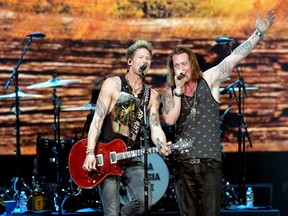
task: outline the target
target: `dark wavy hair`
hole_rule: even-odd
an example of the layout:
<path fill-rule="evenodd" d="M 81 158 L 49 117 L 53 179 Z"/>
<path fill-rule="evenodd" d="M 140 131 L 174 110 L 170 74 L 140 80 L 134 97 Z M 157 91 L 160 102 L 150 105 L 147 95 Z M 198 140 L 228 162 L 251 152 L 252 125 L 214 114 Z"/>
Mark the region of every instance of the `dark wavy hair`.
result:
<path fill-rule="evenodd" d="M 172 61 L 173 56 L 178 54 L 187 53 L 191 64 L 192 72 L 191 70 L 192 75 L 193 76 L 191 76 L 193 80 L 197 80 L 201 78 L 203 74 L 201 70 L 196 56 L 193 51 L 189 48 L 185 46 L 181 45 L 179 45 L 174 48 L 168 57 L 166 68 L 167 70 L 167 85 L 171 87 L 175 85 L 175 81 L 174 76 L 175 78 L 175 73 L 173 65 L 173 59 Z"/>

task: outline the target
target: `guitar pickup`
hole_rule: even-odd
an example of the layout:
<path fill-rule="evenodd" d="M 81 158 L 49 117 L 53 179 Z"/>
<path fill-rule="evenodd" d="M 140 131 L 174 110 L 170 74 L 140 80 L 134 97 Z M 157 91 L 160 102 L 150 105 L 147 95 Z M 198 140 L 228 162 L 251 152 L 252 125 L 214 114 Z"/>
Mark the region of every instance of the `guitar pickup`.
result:
<path fill-rule="evenodd" d="M 113 164 L 117 163 L 116 152 L 110 152 L 110 163 Z"/>
<path fill-rule="evenodd" d="M 103 164 L 103 155 L 101 154 L 97 154 L 96 156 L 96 160 L 97 166 L 103 166 L 104 162 Z"/>

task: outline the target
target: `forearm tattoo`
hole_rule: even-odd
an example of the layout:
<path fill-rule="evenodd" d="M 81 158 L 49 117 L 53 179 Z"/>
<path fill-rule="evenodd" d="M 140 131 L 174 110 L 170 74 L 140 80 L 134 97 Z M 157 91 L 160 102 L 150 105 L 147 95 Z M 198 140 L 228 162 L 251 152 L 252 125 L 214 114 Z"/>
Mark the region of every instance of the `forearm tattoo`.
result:
<path fill-rule="evenodd" d="M 101 99 L 100 97 L 99 97 L 96 104 L 95 111 L 97 115 L 98 115 L 100 119 L 103 118 L 106 112 L 106 108 L 104 103 Z"/>
<path fill-rule="evenodd" d="M 150 117 L 150 121 L 153 127 L 154 126 L 160 126 L 160 122 L 159 113 L 155 112 L 151 112 Z"/>
<path fill-rule="evenodd" d="M 172 98 L 170 94 L 169 95 L 167 91 L 164 91 L 162 97 L 162 101 L 163 105 L 162 112 L 166 114 L 167 115 L 171 110 L 172 109 L 174 108 L 175 104 L 173 99 L 173 95 Z"/>
<path fill-rule="evenodd" d="M 95 111 L 96 113 L 94 114 L 99 116 L 98 120 L 94 121 L 93 120 L 93 125 L 96 131 L 96 140 L 98 140 L 99 135 L 100 135 L 102 123 L 101 125 L 100 123 L 105 116 L 106 112 L 106 108 L 104 103 L 101 99 L 100 97 L 99 97 L 96 104 Z"/>
<path fill-rule="evenodd" d="M 237 55 L 246 55 L 251 51 L 252 47 L 252 45 L 250 41 L 247 41 L 245 42 L 239 46 L 234 50 L 234 53 Z"/>
<path fill-rule="evenodd" d="M 158 137 L 156 139 L 156 146 L 160 146 L 163 145 L 163 141 Z"/>

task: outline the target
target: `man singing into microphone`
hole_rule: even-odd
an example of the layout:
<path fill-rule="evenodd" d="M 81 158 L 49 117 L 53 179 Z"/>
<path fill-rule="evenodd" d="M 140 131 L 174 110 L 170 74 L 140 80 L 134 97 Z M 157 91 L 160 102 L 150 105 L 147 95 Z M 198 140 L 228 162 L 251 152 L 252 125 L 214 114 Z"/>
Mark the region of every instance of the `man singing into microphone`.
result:
<path fill-rule="evenodd" d="M 108 78 L 103 82 L 95 108 L 95 113 L 92 120 L 88 134 L 88 143 L 86 153 L 86 158 L 83 164 L 83 169 L 89 171 L 95 170 L 97 165 L 94 150 L 96 146 L 96 142 L 107 143 L 112 142 L 116 139 L 120 139 L 125 142 L 128 150 L 135 150 L 141 148 L 140 138 L 143 138 L 143 112 L 146 110 L 151 133 L 151 138 L 154 144 L 160 147 L 160 154 L 165 155 L 171 154 L 169 146 L 166 142 L 165 134 L 161 128 L 158 110 L 160 103 L 160 99 L 158 93 L 154 90 L 149 88 L 143 81 L 150 67 L 153 54 L 153 48 L 151 44 L 144 40 L 138 40 L 128 48 L 126 54 L 128 67 L 127 74 Z M 132 158 L 118 161 L 124 171 L 121 177 L 113 175 L 108 176 L 99 184 L 98 189 L 102 203 L 105 216 L 118 216 L 121 212 L 121 216 L 126 216 L 141 215 L 146 211 L 145 207 L 151 205 L 151 193 L 148 189 L 148 199 L 144 198 L 144 167 L 140 157 L 136 156 Z M 128 198 L 131 194 L 131 200 L 123 205 L 120 212 L 120 197 L 119 191 L 120 187 L 120 180 L 126 189 L 125 193 Z M 144 200 L 149 200 L 146 204 Z M 116 150 L 111 149 L 111 152 Z"/>
<path fill-rule="evenodd" d="M 254 33 L 228 56 L 217 65 L 209 69 L 202 73 L 195 55 L 192 50 L 185 46 L 178 46 L 174 48 L 168 58 L 167 65 L 167 83 L 168 87 L 163 91 L 162 99 L 163 103 L 163 109 L 162 113 L 164 121 L 169 125 L 176 124 L 176 140 L 183 139 L 192 139 L 192 144 L 191 149 L 179 154 L 175 154 L 175 190 L 180 210 L 181 216 L 220 216 L 221 192 L 221 180 L 222 176 L 221 171 L 221 149 L 220 136 L 219 101 L 219 88 L 221 83 L 229 77 L 234 67 L 249 54 L 259 41 L 263 38 L 264 34 L 274 22 L 275 12 L 269 9 L 263 19 L 257 18 Z"/>

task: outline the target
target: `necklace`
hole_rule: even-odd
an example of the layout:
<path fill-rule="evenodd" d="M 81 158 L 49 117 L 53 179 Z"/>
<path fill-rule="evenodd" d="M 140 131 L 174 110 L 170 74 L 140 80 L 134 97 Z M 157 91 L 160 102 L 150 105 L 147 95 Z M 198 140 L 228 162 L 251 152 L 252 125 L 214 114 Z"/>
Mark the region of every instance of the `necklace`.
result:
<path fill-rule="evenodd" d="M 191 109 L 190 110 L 190 114 L 191 118 L 192 118 L 194 119 L 196 115 L 197 111 L 197 103 L 196 99 L 197 95 L 197 91 L 195 89 L 195 92 L 193 100 L 193 105 Z M 186 96 L 184 94 L 184 100 L 186 104 L 188 109 L 190 108 L 192 104 L 188 103 Z"/>
<path fill-rule="evenodd" d="M 138 97 L 138 93 L 137 93 L 140 89 L 142 86 L 140 85 L 141 86 L 136 89 L 130 82 L 127 78 L 125 74 L 125 78 L 128 84 L 129 84 L 129 88 L 130 86 L 132 90 L 131 94 L 132 92 L 133 96 L 137 98 Z"/>

